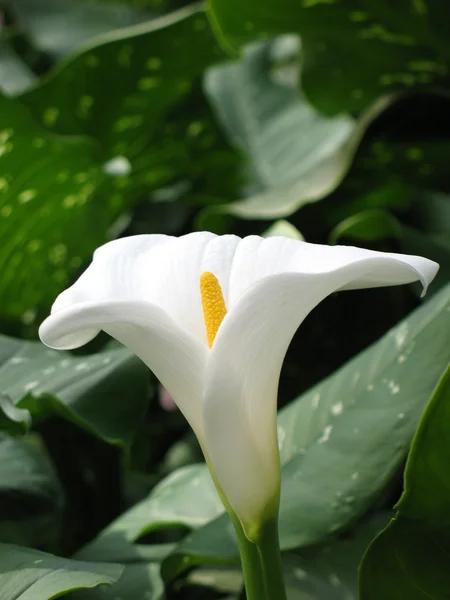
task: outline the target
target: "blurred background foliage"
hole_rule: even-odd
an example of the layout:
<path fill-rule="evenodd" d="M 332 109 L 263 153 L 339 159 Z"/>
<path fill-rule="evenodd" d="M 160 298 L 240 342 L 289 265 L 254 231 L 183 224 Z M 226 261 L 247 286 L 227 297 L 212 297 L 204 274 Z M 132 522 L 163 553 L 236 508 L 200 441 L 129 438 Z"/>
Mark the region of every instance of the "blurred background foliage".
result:
<path fill-rule="evenodd" d="M 354 244 L 373 249 L 424 255 L 442 265 L 425 305 L 389 335 L 385 333 L 419 306 L 420 289 L 415 286 L 352 292 L 328 298 L 309 316 L 291 345 L 280 381 L 280 406 L 289 405 L 280 421 L 287 486 L 280 519 L 289 590 L 296 600 L 356 598 L 356 567 L 367 544 L 385 523 L 401 491 L 402 466 L 418 420 L 449 358 L 448 287 L 450 268 L 450 42 L 447 34 L 450 8 L 445 0 L 350 0 L 210 0 L 208 7 L 175 0 L 0 0 L 0 429 L 0 541 L 56 553 L 62 558 L 36 558 L 61 574 L 52 594 L 117 581 L 114 585 L 72 595 L 81 600 L 125 598 L 236 598 L 242 582 L 235 567 L 236 549 L 202 466 L 186 467 L 151 492 L 157 482 L 175 470 L 201 460 L 200 450 L 179 413 L 160 404 L 158 383 L 128 351 L 101 337 L 77 354 L 51 352 L 36 342 L 38 325 L 48 313 L 53 299 L 83 271 L 97 246 L 118 236 L 157 232 L 178 235 L 201 229 L 241 235 L 287 235 L 312 242 Z M 330 448 L 316 445 L 341 408 L 367 407 L 339 423 L 344 436 L 357 428 L 366 431 L 366 448 Z M 380 342 L 318 387 L 328 400 L 315 417 L 315 385 L 384 335 Z M 329 503 L 307 523 L 302 515 L 328 494 L 346 488 L 346 502 Z M 16 566 L 32 559 L 34 550 L 9 548 L 0 554 L 0 572 L 7 570 L 2 555 Z M 300 463 L 315 485 L 306 493 L 300 492 Z M 140 501 L 94 541 L 95 536 L 126 508 Z M 386 412 L 372 411 L 370 385 Z M 346 454 L 330 479 L 330 459 Z M 185 577 L 187 567 L 212 564 Z M 300 425 L 285 438 L 290 418 Z M 125 571 L 102 563 L 125 563 Z M 338 558 L 346 546 L 347 563 Z M 51 598 L 49 587 L 38 598 Z M 397 372 L 408 357 L 407 371 Z M 364 526 L 353 528 L 364 515 Z M 389 357 L 380 365 L 380 352 Z"/>

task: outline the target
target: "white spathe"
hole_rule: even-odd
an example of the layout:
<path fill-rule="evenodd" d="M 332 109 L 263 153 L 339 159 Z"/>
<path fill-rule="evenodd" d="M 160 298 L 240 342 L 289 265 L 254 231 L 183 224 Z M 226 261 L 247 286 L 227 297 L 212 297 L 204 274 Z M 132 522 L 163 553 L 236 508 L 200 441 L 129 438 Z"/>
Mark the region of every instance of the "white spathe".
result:
<path fill-rule="evenodd" d="M 258 237 L 217 236 L 208 232 L 198 232 L 177 238 L 163 235 L 142 235 L 110 242 L 95 251 L 93 262 L 77 282 L 58 297 L 49 316 L 40 327 L 42 342 L 53 348 L 72 349 L 87 343 L 103 330 L 127 346 L 146 363 L 170 393 L 196 433 L 219 484 L 248 534 L 257 530 L 262 519 L 277 506 L 280 486 L 280 468 L 276 429 L 277 390 L 281 366 L 291 339 L 302 321 L 319 302 L 334 291 L 410 283 L 419 279 L 425 290 L 436 274 L 439 265 L 422 257 L 377 252 L 346 246 L 323 246 L 281 237 L 262 238 Z M 228 311 L 219 329 L 212 348 L 208 347 L 200 294 L 200 275 L 207 270 L 219 279 Z"/>

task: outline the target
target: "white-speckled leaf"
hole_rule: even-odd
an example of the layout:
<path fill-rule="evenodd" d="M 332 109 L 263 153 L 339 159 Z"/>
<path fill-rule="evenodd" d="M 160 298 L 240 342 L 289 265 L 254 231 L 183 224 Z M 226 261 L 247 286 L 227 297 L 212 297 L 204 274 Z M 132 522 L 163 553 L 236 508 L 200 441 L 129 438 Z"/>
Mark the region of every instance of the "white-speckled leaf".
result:
<path fill-rule="evenodd" d="M 104 584 L 113 584 L 120 576 L 124 568 L 119 565 L 82 562 L 59 557 L 32 549 L 0 543 L 0 587 L 3 600 L 50 600 L 64 595 L 70 591 L 85 588 L 92 588 Z"/>
<path fill-rule="evenodd" d="M 365 550 L 374 537 L 388 522 L 391 513 L 381 512 L 374 515 L 367 521 L 362 523 L 344 539 L 335 541 L 328 545 L 302 549 L 297 552 L 284 553 L 283 560 L 285 583 L 289 600 L 358 600 L 358 567 Z M 187 584 L 200 586 L 224 593 L 239 593 L 243 585 L 242 570 L 238 567 L 216 567 L 212 566 L 192 570 L 187 577 Z"/>
<path fill-rule="evenodd" d="M 298 33 L 301 37 L 304 50 L 302 84 L 310 100 L 325 114 L 360 111 L 381 95 L 397 90 L 407 90 L 416 87 L 448 85 L 448 66 L 444 57 L 448 51 L 447 27 L 449 16 L 448 2 L 443 1 L 421 0 L 406 0 L 361 2 L 357 0 L 304 0 L 300 3 L 287 0 L 209 0 L 209 6 L 217 31 L 223 42 L 235 48 L 261 38 L 271 38 L 284 33 Z"/>
<path fill-rule="evenodd" d="M 94 248 L 106 239 L 106 231 L 118 214 L 118 207 L 113 208 L 110 203 L 94 203 L 94 192 L 106 179 L 95 156 L 95 148 L 92 141 L 83 137 L 71 138 L 52 135 L 34 122 L 25 108 L 18 101 L 0 96 L 0 237 L 2 241 L 2 250 L 0 254 L 0 311 L 3 316 L 23 317 L 28 323 L 34 319 L 33 308 L 44 301 L 49 303 L 69 281 L 69 276 L 89 258 Z"/>
<path fill-rule="evenodd" d="M 119 30 L 96 38 L 76 55 L 70 57 L 36 86 L 13 99 L 0 97 L 0 237 L 2 241 L 0 295 L 0 315 L 32 321 L 35 308 L 47 307 L 98 247 L 114 234 L 113 226 L 125 210 L 154 190 L 182 177 L 189 177 L 193 169 L 188 149 L 200 123 L 194 123 L 194 133 L 186 130 L 193 123 L 180 124 L 164 117 L 186 98 L 200 72 L 220 55 L 203 11 L 197 6 L 183 9 L 166 17 Z"/>
<path fill-rule="evenodd" d="M 114 584 L 110 586 L 104 586 L 89 590 L 85 590 L 77 592 L 71 595 L 71 600 L 164 600 L 166 597 L 164 584 L 160 574 L 160 566 L 157 564 L 137 564 L 126 566 L 120 579 Z"/>
<path fill-rule="evenodd" d="M 288 548 L 315 543 L 343 528 L 356 517 L 364 513 L 380 492 L 404 459 L 420 417 L 436 384 L 450 359 L 450 284 L 409 316 L 379 341 L 283 410 L 279 419 L 279 439 L 283 465 L 282 497 L 280 519 L 280 531 L 283 547 Z"/>
<path fill-rule="evenodd" d="M 74 356 L 69 353 L 50 350 L 40 343 L 22 341 L 0 335 L 0 388 L 20 409 L 28 409 L 35 421 L 56 413 L 74 422 L 111 443 L 130 444 L 146 409 L 149 377 L 147 368 L 125 348 L 118 348 L 87 356 Z"/>
<path fill-rule="evenodd" d="M 69 58 L 35 88 L 20 96 L 20 101 L 28 107 L 36 119 L 53 132 L 72 135 L 88 135 L 97 140 L 101 156 L 105 162 L 120 156 L 131 162 L 131 176 L 152 183 L 155 174 L 148 174 L 144 179 L 145 171 L 152 166 L 171 171 L 170 164 L 165 163 L 164 156 L 167 152 L 151 144 L 152 137 L 166 114 L 190 92 L 195 77 L 222 55 L 209 28 L 204 11 L 198 6 L 190 6 L 166 16 L 98 36 Z M 116 193 L 122 194 L 128 182 L 125 178 L 117 188 Z M 114 94 L 105 94 L 105 90 L 114 90 Z"/>
<path fill-rule="evenodd" d="M 178 470 L 171 474 L 152 491 L 148 497 L 134 506 L 109 525 L 95 540 L 80 551 L 77 556 L 83 559 L 107 561 L 116 560 L 122 560 L 130 554 L 127 548 L 143 536 L 159 528 L 182 526 L 192 529 L 197 529 L 224 512 L 224 507 L 218 496 L 206 465 L 202 464 L 186 467 Z"/>

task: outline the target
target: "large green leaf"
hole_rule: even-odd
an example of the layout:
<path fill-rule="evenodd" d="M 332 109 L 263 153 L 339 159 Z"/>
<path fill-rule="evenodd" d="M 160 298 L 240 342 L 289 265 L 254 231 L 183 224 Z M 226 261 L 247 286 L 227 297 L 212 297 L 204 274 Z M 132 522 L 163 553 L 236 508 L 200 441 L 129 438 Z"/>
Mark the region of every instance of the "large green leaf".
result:
<path fill-rule="evenodd" d="M 336 541 L 328 545 L 302 549 L 295 553 L 287 553 L 283 555 L 284 576 L 289 600 L 357 600 L 358 574 L 358 567 L 362 557 L 368 545 L 376 534 L 384 527 L 389 517 L 384 513 L 377 513 L 367 521 L 362 523 L 344 539 Z M 188 578 L 188 584 L 210 588 L 219 592 L 238 593 L 243 585 L 242 573 L 238 567 L 205 567 L 192 571 Z"/>
<path fill-rule="evenodd" d="M 362 564 L 360 579 L 361 600 L 409 598 L 408 600 L 444 599 L 450 597 L 450 529 L 449 520 L 450 498 L 450 478 L 448 466 L 450 459 L 450 446 L 448 434 L 448 425 L 450 418 L 450 366 L 443 376 L 423 416 L 413 442 L 405 471 L 405 489 L 397 506 L 398 513 L 395 518 L 370 546 Z"/>
<path fill-rule="evenodd" d="M 80 551 L 77 556 L 83 559 L 107 561 L 128 561 L 134 556 L 129 546 L 141 537 L 156 529 L 170 527 L 181 526 L 197 529 L 224 511 L 224 507 L 218 496 L 205 464 L 189 466 L 178 470 L 169 476 L 152 491 L 149 496 L 123 514 L 106 528 L 95 540 Z M 142 548 L 136 548 L 135 560 L 139 560 L 141 555 L 147 558 Z"/>
<path fill-rule="evenodd" d="M 70 598 L 74 600 L 116 600 L 120 599 L 133 600 L 163 600 L 165 597 L 165 592 L 164 585 L 159 572 L 159 565 L 149 564 L 126 565 L 122 575 L 116 583 L 110 586 L 81 591 L 71 594 Z"/>
<path fill-rule="evenodd" d="M 2 594 L 2 600 L 50 600 L 64 595 L 72 590 L 95 587 L 104 584 L 113 584 L 120 576 L 123 568 L 119 565 L 81 562 L 55 556 L 34 550 L 17 546 L 0 543 L 0 587 Z"/>
<path fill-rule="evenodd" d="M 349 167 L 364 130 L 365 122 L 361 125 L 349 116 L 324 117 L 311 107 L 295 88 L 277 81 L 272 70 L 274 44 L 261 44 L 248 47 L 241 62 L 217 66 L 207 72 L 205 83 L 206 90 L 221 120 L 231 139 L 248 153 L 259 190 L 246 199 L 229 205 L 223 209 L 238 217 L 251 218 L 276 218 L 290 215 L 303 205 L 320 199 L 328 194 L 341 182 Z M 276 43 L 280 44 L 290 40 L 279 39 Z"/>
<path fill-rule="evenodd" d="M 21 102 L 29 107 L 35 118 L 52 131 L 63 134 L 86 134 L 100 142 L 102 158 L 106 161 L 124 155 L 131 163 L 131 175 L 137 170 L 147 169 L 153 163 L 163 162 L 163 157 L 157 156 L 155 147 L 147 148 L 161 120 L 191 89 L 193 81 L 213 60 L 221 55 L 215 43 L 202 10 L 193 6 L 159 19 L 123 29 L 97 38 L 79 53 L 70 57 L 37 87 L 20 96 Z M 105 94 L 105 89 L 113 90 L 114 94 Z M 191 52 L 183 51 L 188 46 Z M 153 183 L 149 176 L 146 182 Z"/>
<path fill-rule="evenodd" d="M 211 19 L 222 39 L 235 48 L 256 39 L 287 33 L 301 34 L 304 54 L 302 81 L 306 94 L 321 111 L 329 114 L 358 110 L 369 105 L 377 97 L 393 90 L 433 84 L 448 86 L 448 60 L 450 49 L 445 27 L 449 17 L 449 5 L 443 1 L 415 0 L 399 0 L 393 3 L 388 0 L 364 2 L 357 0 L 342 2 L 335 0 L 305 0 L 301 2 L 289 0 L 209 0 Z"/>
<path fill-rule="evenodd" d="M 111 349 L 90 356 L 74 356 L 69 353 L 50 350 L 40 343 L 23 341 L 0 335 L 0 391 L 7 394 L 20 409 L 28 409 L 35 420 L 43 418 L 51 414 L 58 414 L 74 422 L 110 442 L 129 445 L 146 410 L 148 394 L 148 371 L 144 364 L 124 348 Z"/>
<path fill-rule="evenodd" d="M 188 534 L 182 541 L 162 562 L 161 570 L 163 577 L 166 581 L 171 581 L 188 569 L 201 565 L 239 565 L 239 551 L 233 526 L 227 514 L 225 514 L 210 521 L 203 527 Z"/>
<path fill-rule="evenodd" d="M 0 540 L 4 542 L 39 545 L 49 542 L 54 542 L 54 538 L 58 531 L 58 522 L 61 518 L 61 512 L 63 501 L 62 491 L 56 476 L 44 455 L 37 445 L 35 440 L 27 440 L 27 444 L 0 433 Z"/>
<path fill-rule="evenodd" d="M 285 556 L 285 579 L 289 600 L 358 600 L 358 567 L 365 550 L 372 539 L 386 523 L 387 515 L 381 513 L 375 515 L 367 522 L 361 524 L 357 529 L 344 539 L 333 542 L 332 544 L 303 550 L 295 554 L 291 553 Z"/>
<path fill-rule="evenodd" d="M 281 536 L 284 547 L 292 547 L 314 543 L 343 528 L 368 508 L 387 483 L 404 458 L 421 414 L 436 383 L 450 358 L 450 284 L 409 316 L 379 341 L 283 410 L 279 420 L 279 436 L 283 465 L 283 482 L 280 520 Z"/>
<path fill-rule="evenodd" d="M 279 416 L 279 441 L 283 466 L 280 518 L 280 540 L 283 550 L 322 542 L 360 517 L 375 500 L 403 461 L 423 409 L 439 377 L 450 359 L 450 285 L 447 286 L 371 347 L 282 410 Z M 231 524 L 225 514 L 190 534 L 164 563 L 165 575 L 169 577 L 192 564 L 232 562 L 236 560 L 236 546 Z"/>
<path fill-rule="evenodd" d="M 211 149 L 200 134 L 206 124 L 195 121 L 173 129 L 163 120 L 189 93 L 196 78 L 215 59 L 217 48 L 203 12 L 196 7 L 191 7 L 167 17 L 102 36 L 78 54 L 68 59 L 38 85 L 15 99 L 0 98 L 0 233 L 2 240 L 0 263 L 3 275 L 0 290 L 2 315 L 32 319 L 35 307 L 47 307 L 94 250 L 117 230 L 111 228 L 124 211 L 152 190 L 197 172 L 195 151 L 210 155 Z"/>
<path fill-rule="evenodd" d="M 68 282 L 70 276 L 91 254 L 95 247 L 106 240 L 106 231 L 118 214 L 118 207 L 108 202 L 93 202 L 93 194 L 96 188 L 106 178 L 95 156 L 95 147 L 92 141 L 83 137 L 69 138 L 49 134 L 32 120 L 27 110 L 16 101 L 0 96 L 0 234 L 2 241 L 0 256 L 1 280 L 0 284 L 1 312 L 18 317 L 26 313 L 25 318 L 33 319 L 32 309 L 41 302 L 49 303 Z"/>

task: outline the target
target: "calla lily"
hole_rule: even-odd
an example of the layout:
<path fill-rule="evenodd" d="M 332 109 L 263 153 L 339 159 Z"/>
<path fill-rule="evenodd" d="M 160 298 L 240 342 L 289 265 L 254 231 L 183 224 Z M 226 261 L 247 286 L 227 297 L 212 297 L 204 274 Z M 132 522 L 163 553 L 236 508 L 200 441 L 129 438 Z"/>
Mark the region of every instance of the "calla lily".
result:
<path fill-rule="evenodd" d="M 206 232 L 199 232 L 177 238 L 163 235 L 142 235 L 110 242 L 97 250 L 92 263 L 75 284 L 60 295 L 40 329 L 41 341 L 55 349 L 72 349 L 87 343 L 103 330 L 127 346 L 148 365 L 171 395 L 196 433 L 216 482 L 239 519 L 248 537 L 254 538 L 265 519 L 274 518 L 278 507 L 280 486 L 280 466 L 276 427 L 277 389 L 282 362 L 293 335 L 308 313 L 325 297 L 338 290 L 404 284 L 419 280 L 425 291 L 438 269 L 438 264 L 421 257 L 377 252 L 346 246 L 328 247 L 281 237 L 264 238 L 252 236 L 241 239 L 233 235 L 219 236 Z"/>

